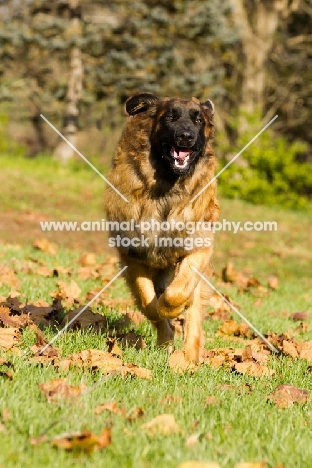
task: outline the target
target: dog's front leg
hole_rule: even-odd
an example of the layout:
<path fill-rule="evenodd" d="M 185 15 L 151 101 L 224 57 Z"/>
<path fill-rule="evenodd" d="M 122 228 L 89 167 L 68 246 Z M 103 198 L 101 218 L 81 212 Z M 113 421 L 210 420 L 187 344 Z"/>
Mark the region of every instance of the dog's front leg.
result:
<path fill-rule="evenodd" d="M 137 305 L 143 314 L 150 320 L 157 330 L 157 345 L 163 345 L 172 344 L 174 339 L 174 328 L 168 319 L 160 317 L 157 308 L 157 298 L 154 287 L 151 270 L 149 267 L 143 264 L 126 262 L 126 259 L 123 259 L 123 263 L 129 265 L 124 274 L 128 285 L 136 301 Z"/>
<path fill-rule="evenodd" d="M 157 307 L 158 313 L 161 318 L 173 319 L 185 311 L 194 301 L 194 292 L 200 280 L 200 276 L 191 268 L 193 266 L 201 272 L 207 274 L 209 269 L 209 265 L 212 249 L 210 248 L 192 253 L 183 259 L 177 268 L 177 271 L 174 278 L 160 297 L 159 296 Z"/>

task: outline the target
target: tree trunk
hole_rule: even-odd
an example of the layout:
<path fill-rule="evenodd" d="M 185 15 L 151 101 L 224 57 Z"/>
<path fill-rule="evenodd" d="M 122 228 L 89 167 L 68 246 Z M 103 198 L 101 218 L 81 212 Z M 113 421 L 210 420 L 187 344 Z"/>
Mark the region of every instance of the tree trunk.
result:
<path fill-rule="evenodd" d="M 241 131 L 246 129 L 248 121 L 248 114 L 261 119 L 263 112 L 264 98 L 264 94 L 266 83 L 266 68 L 268 57 L 273 45 L 274 36 L 278 27 L 279 20 L 284 18 L 299 5 L 297 1 L 283 0 L 231 0 L 233 16 L 234 21 L 240 36 L 243 56 L 243 61 L 241 75 L 241 99 L 239 111 L 240 117 L 239 127 Z"/>
<path fill-rule="evenodd" d="M 71 143 L 76 147 L 79 111 L 79 103 L 82 93 L 83 67 L 81 49 L 76 45 L 71 49 L 70 56 L 70 66 L 69 79 L 66 100 L 66 107 L 62 135 Z M 69 7 L 71 22 L 70 31 L 68 31 L 68 35 L 76 38 L 81 34 L 81 15 L 79 3 L 79 0 L 69 0 Z M 54 157 L 62 162 L 66 162 L 74 157 L 75 151 L 61 138 L 54 152 Z"/>

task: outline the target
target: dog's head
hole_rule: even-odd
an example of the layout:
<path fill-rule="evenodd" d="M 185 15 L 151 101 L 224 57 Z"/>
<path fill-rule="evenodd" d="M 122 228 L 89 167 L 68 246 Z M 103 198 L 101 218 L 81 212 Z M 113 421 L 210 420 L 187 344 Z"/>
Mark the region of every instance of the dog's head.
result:
<path fill-rule="evenodd" d="M 130 116 L 145 113 L 153 120 L 152 130 L 150 135 L 151 153 L 152 163 L 156 168 L 160 166 L 164 169 L 178 176 L 188 174 L 195 166 L 199 158 L 207 156 L 207 147 L 213 133 L 213 121 L 214 107 L 212 101 L 201 102 L 195 98 L 188 100 L 166 98 L 162 99 L 148 93 L 140 93 L 128 99 L 126 103 L 126 111 Z"/>

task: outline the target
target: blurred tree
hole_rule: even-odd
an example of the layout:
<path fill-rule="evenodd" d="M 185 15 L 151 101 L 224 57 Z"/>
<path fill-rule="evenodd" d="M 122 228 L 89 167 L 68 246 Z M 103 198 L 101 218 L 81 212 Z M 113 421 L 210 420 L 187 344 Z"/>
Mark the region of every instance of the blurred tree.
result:
<path fill-rule="evenodd" d="M 81 15 L 81 9 L 79 0 L 69 0 L 68 2 L 62 1 L 63 12 L 68 8 L 69 26 L 65 33 L 65 35 L 71 43 L 68 84 L 66 96 L 66 105 L 64 119 L 63 129 L 62 133 L 72 145 L 76 146 L 78 124 L 79 104 L 82 94 L 82 88 L 83 70 L 82 57 L 79 40 L 82 36 Z M 74 149 L 61 139 L 54 151 L 54 156 L 63 162 L 65 162 L 73 157 L 75 153 Z"/>
<path fill-rule="evenodd" d="M 102 126 L 113 129 L 121 122 L 121 104 L 131 94 L 143 90 L 162 95 L 189 97 L 193 95 L 201 99 L 212 98 L 216 104 L 216 127 L 222 130 L 229 144 L 235 144 L 239 135 L 240 115 L 251 114 L 252 118 L 245 119 L 259 127 L 259 119 L 267 120 L 277 112 L 283 116 L 274 126 L 291 139 L 301 138 L 312 143 L 312 130 L 308 123 L 311 116 L 311 94 L 312 72 L 308 64 L 311 58 L 311 37 L 312 23 L 311 0 L 173 0 L 169 2 L 165 0 L 80 0 L 79 14 L 74 15 L 74 0 L 25 0 L 21 2 L 2 0 L 0 7 L 0 74 L 3 84 L 0 90 L 0 101 L 11 101 L 17 121 L 30 120 L 37 135 L 37 150 L 47 148 L 48 142 L 56 148 L 59 143 L 55 135 L 53 141 L 47 139 L 47 131 L 39 116 L 42 112 L 71 138 L 78 127 L 79 108 L 79 130 Z"/>

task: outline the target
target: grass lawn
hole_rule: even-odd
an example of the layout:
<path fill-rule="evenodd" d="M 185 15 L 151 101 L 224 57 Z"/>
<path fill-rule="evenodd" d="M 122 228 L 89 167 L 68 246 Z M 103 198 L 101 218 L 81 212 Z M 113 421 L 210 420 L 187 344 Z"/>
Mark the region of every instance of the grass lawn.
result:
<path fill-rule="evenodd" d="M 152 380 L 127 375 L 107 374 L 81 366 L 62 369 L 52 364 L 39 365 L 31 362 L 33 354 L 30 348 L 36 341 L 34 330 L 24 326 L 18 346 L 10 350 L 0 346 L 0 421 L 0 468 L 60 467 L 173 468 L 188 460 L 215 461 L 223 468 L 232 468 L 240 462 L 264 462 L 250 467 L 289 468 L 312 467 L 312 362 L 285 355 L 269 357 L 268 368 L 275 371 L 274 375 L 258 378 L 235 372 L 227 365 L 216 367 L 205 364 L 192 371 L 178 373 L 169 367 L 167 351 L 155 347 L 155 333 L 146 321 L 140 324 L 128 323 L 124 330 L 133 329 L 144 338 L 147 347 L 122 346 L 122 361 L 152 370 Z M 65 311 L 86 304 L 88 291 L 105 286 L 118 269 L 103 232 L 41 232 L 39 220 L 98 220 L 103 218 L 102 202 L 104 181 L 81 161 L 69 167 L 61 167 L 47 159 L 29 160 L 1 158 L 0 176 L 2 217 L 0 224 L 0 302 L 13 293 L 19 293 L 18 299 L 23 304 L 41 300 L 52 303 L 51 293 L 57 291 L 59 281 L 69 284 L 73 279 L 82 291 L 72 307 L 64 300 Z M 216 274 L 212 282 L 236 303 L 242 313 L 263 333 L 289 334 L 296 342 L 312 340 L 312 290 L 311 275 L 312 253 L 312 215 L 250 205 L 246 203 L 221 199 L 222 218 L 232 221 L 277 221 L 278 232 L 217 232 L 214 260 Z M 107 350 L 107 333 L 88 329 L 67 330 L 53 344 L 62 358 L 87 349 Z M 99 435 L 104 428 L 111 428 L 112 442 L 101 451 L 69 450 L 51 445 L 51 441 L 60 435 L 87 430 Z M 92 305 L 92 311 L 106 316 L 112 330 L 123 314 L 129 294 L 122 280 L 118 278 L 103 294 L 104 301 Z M 217 334 L 224 320 L 204 320 L 207 349 L 231 347 L 243 348 L 247 342 L 243 338 Z M 55 402 L 49 402 L 38 385 L 64 377 L 71 386 L 86 385 L 85 390 L 77 398 L 61 398 Z M 309 392 L 307 402 L 280 408 L 266 399 L 280 384 L 290 384 Z M 250 288 L 243 292 L 234 284 L 221 282 L 221 271 L 231 261 L 237 271 L 256 278 L 264 288 Z M 151 435 L 141 426 L 161 414 L 173 414 L 179 430 Z M 55 254 L 33 248 L 34 239 L 45 238 L 57 245 Z M 95 407 L 113 401 L 124 411 L 95 413 Z M 82 272 L 81 256 L 87 252 L 94 252 L 96 263 Z M 277 290 L 267 289 L 268 275 L 278 276 Z M 302 327 L 290 317 L 297 312 L 307 312 Z M 57 333 L 54 327 L 43 327 L 45 338 L 50 339 Z M 136 418 L 129 417 L 134 408 L 141 408 L 144 414 Z M 47 441 L 33 445 L 30 439 L 45 435 Z M 182 341 L 179 336 L 175 344 L 181 348 Z M 233 311 L 232 318 L 241 322 Z"/>

